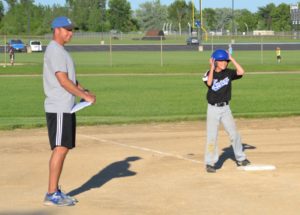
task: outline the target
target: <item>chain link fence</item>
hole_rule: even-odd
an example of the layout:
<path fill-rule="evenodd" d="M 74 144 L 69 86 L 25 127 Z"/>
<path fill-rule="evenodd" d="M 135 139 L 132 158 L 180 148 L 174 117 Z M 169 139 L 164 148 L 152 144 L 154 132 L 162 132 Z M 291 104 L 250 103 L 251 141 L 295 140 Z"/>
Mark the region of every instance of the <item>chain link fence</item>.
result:
<path fill-rule="evenodd" d="M 155 44 L 160 44 L 160 36 L 157 36 L 157 38 L 149 37 L 145 36 L 145 33 L 140 32 L 136 33 L 118 33 L 96 32 L 74 32 L 72 40 L 69 45 L 107 45 L 111 43 L 114 45 L 122 44 L 126 45 L 137 44 L 144 44 L 148 45 Z M 252 32 L 248 33 L 243 32 L 239 34 L 234 35 L 226 34 L 219 32 L 210 32 L 206 35 L 202 36 L 201 44 L 222 43 L 260 43 L 262 40 L 266 43 L 275 42 L 279 43 L 294 42 L 299 42 L 299 37 L 297 31 L 291 32 L 274 32 L 271 34 L 264 33 L 262 31 L 259 33 Z M 0 46 L 2 47 L 6 45 L 11 39 L 21 39 L 24 44 L 29 44 L 29 40 L 37 40 L 41 41 L 43 45 L 47 45 L 52 38 L 52 34 L 47 34 L 42 36 L 24 35 L 0 35 Z M 186 32 L 181 34 L 175 33 L 164 35 L 163 44 L 167 44 L 186 45 L 186 41 L 190 34 Z M 194 36 L 200 39 L 197 35 Z"/>

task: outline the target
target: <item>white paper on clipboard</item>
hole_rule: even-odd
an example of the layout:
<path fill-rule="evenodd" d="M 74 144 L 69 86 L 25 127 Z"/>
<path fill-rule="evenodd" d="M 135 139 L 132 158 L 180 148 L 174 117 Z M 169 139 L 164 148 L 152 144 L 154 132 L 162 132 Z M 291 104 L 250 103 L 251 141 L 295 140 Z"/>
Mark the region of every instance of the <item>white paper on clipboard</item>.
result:
<path fill-rule="evenodd" d="M 82 109 L 91 105 L 92 103 L 91 102 L 83 101 L 81 102 L 80 102 L 74 105 L 72 109 L 71 108 L 71 113 L 74 113 Z"/>

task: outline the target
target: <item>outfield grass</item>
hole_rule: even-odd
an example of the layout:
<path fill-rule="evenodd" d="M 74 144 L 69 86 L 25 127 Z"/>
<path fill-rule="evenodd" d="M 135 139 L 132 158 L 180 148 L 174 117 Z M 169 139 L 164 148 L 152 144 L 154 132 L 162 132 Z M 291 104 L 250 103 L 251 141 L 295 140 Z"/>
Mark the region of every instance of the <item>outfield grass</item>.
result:
<path fill-rule="evenodd" d="M 97 97 L 97 104 L 78 113 L 78 120 L 80 124 L 103 124 L 160 121 L 192 120 L 205 118 L 206 106 L 205 96 L 206 89 L 201 80 L 201 76 L 208 68 L 208 59 L 211 53 L 210 51 L 203 52 L 163 52 L 163 65 L 161 65 L 161 56 L 159 52 L 112 52 L 112 59 L 107 52 L 79 52 L 71 53 L 76 65 L 78 78 L 84 85 L 96 93 Z M 282 64 L 276 62 L 275 52 L 267 51 L 234 51 L 234 56 L 243 66 L 248 74 L 241 80 L 234 83 L 232 109 L 235 115 L 241 117 L 261 117 L 299 115 L 300 111 L 299 85 L 300 81 L 300 74 L 277 74 L 261 75 L 254 72 L 299 71 L 299 62 L 298 58 L 300 51 L 288 51 L 282 50 Z M 2 101 L 0 105 L 0 129 L 7 129 L 21 127 L 36 127 L 45 125 L 43 103 L 44 97 L 42 87 L 42 69 L 43 53 L 24 54 L 16 53 L 16 62 L 22 64 L 12 67 L 1 68 L 0 73 L 1 95 Z M 24 74 L 25 76 L 11 76 Z M 26 76 L 30 74 L 35 74 L 35 76 Z"/>
<path fill-rule="evenodd" d="M 163 52 L 161 61 L 161 52 L 112 52 L 111 56 L 109 52 L 72 52 L 71 55 L 73 56 L 76 66 L 78 74 L 89 74 L 93 73 L 97 74 L 110 73 L 180 73 L 197 73 L 205 71 L 208 67 L 208 59 L 212 51 L 206 51 L 202 52 L 192 51 L 189 52 L 184 51 L 180 52 Z M 282 50 L 282 63 L 277 65 L 275 51 L 265 51 L 262 53 L 259 51 L 235 51 L 234 56 L 243 66 L 247 72 L 270 71 L 299 71 L 299 63 L 298 56 L 300 55 L 300 51 L 290 51 Z M 22 64 L 14 67 L 8 66 L 5 68 L 1 68 L 0 74 L 42 74 L 43 53 L 37 53 L 28 54 L 22 53 L 16 53 L 16 63 Z M 1 58 L 3 63 L 5 61 Z"/>
<path fill-rule="evenodd" d="M 82 76 L 78 77 L 82 84 L 91 89 L 97 96 L 97 104 L 81 111 L 77 114 L 79 124 L 104 124 L 140 122 L 167 121 L 190 120 L 204 119 L 206 111 L 206 88 L 202 82 L 201 78 L 201 74 L 192 74 L 174 75 L 170 74 L 165 76 L 157 75 L 148 75 L 142 76 L 138 75 Z M 231 106 L 234 115 L 240 117 L 258 117 L 281 116 L 300 115 L 300 91 L 299 87 L 300 79 L 300 74 L 249 74 L 242 79 L 233 83 L 233 99 Z M 43 106 L 44 97 L 42 87 L 42 80 L 41 76 L 9 77 L 0 76 L 0 81 L 1 89 L 0 94 L 2 101 L 0 104 L 0 129 L 8 129 L 22 127 L 31 127 L 44 126 L 45 122 Z"/>

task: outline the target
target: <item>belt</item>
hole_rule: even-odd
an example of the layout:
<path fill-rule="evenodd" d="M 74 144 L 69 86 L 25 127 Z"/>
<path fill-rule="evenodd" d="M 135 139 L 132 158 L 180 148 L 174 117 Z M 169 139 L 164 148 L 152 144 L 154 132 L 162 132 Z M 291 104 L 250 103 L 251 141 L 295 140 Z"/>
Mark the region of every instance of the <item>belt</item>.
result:
<path fill-rule="evenodd" d="M 222 107 L 228 105 L 229 103 L 227 100 L 226 102 L 222 102 L 211 104 L 210 105 L 218 107 Z"/>

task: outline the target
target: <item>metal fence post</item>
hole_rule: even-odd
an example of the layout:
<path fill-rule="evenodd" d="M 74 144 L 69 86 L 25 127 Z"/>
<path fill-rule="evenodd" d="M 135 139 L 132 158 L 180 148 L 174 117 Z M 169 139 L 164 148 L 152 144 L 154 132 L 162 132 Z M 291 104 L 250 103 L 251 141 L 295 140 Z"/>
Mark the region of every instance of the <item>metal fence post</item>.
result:
<path fill-rule="evenodd" d="M 162 40 L 162 36 L 160 36 L 161 42 L 161 68 L 163 65 L 163 47 Z"/>

